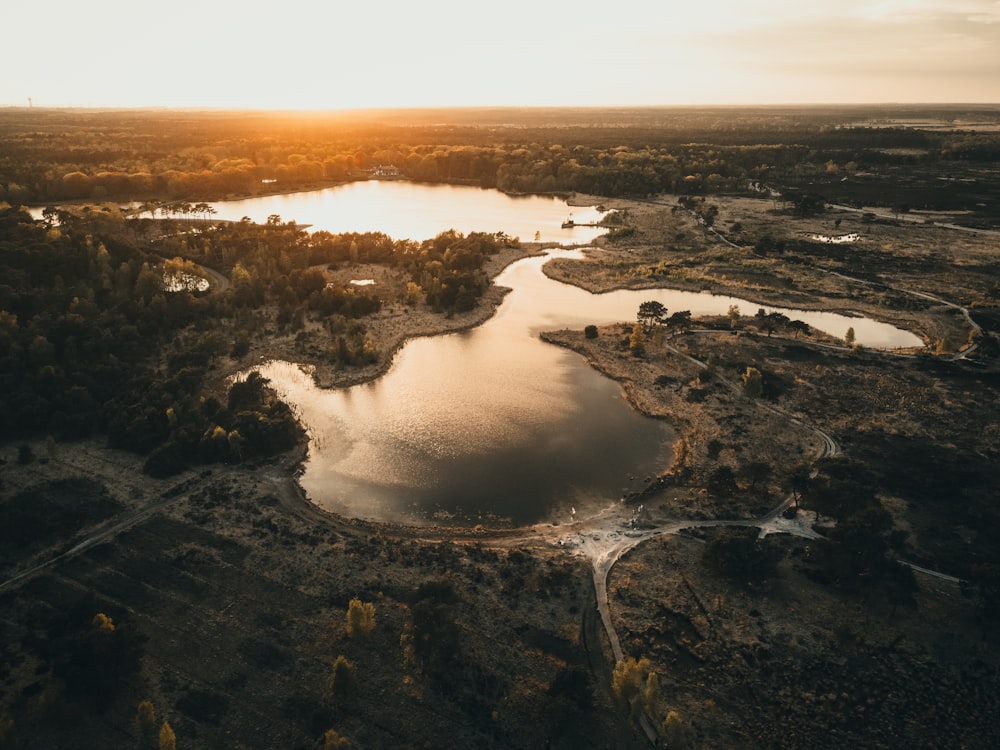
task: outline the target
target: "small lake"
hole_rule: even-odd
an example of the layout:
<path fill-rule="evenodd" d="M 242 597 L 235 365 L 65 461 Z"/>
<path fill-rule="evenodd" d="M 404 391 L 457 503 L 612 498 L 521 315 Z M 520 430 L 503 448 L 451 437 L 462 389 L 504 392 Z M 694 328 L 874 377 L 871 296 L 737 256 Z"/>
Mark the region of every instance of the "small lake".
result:
<path fill-rule="evenodd" d="M 353 517 L 409 522 L 491 523 L 501 518 L 520 525 L 546 520 L 570 520 L 572 508 L 583 514 L 606 507 L 669 467 L 675 437 L 668 423 L 639 416 L 624 399 L 618 385 L 595 372 L 579 355 L 539 340 L 541 331 L 634 320 L 640 302 L 656 298 L 671 311 L 691 310 L 693 314 L 724 314 L 733 303 L 751 316 L 760 306 L 736 298 L 666 290 L 620 291 L 597 295 L 548 279 L 541 269 L 551 256 L 579 257 L 580 251 L 556 250 L 549 257 L 524 259 L 513 264 L 496 279 L 498 284 L 512 288 L 494 317 L 473 331 L 409 341 L 397 355 L 389 372 L 374 382 L 340 390 L 318 390 L 307 372 L 290 363 L 271 363 L 259 368 L 299 415 L 311 435 L 310 450 L 300 482 L 312 501 L 324 508 Z M 838 336 L 853 326 L 859 342 L 867 346 L 909 346 L 916 337 L 891 326 L 859 318 L 770 307 Z"/>
<path fill-rule="evenodd" d="M 564 199 L 551 196 L 511 196 L 492 189 L 413 182 L 402 180 L 367 180 L 319 190 L 289 194 L 278 194 L 247 199 L 214 203 L 216 218 L 235 221 L 248 217 L 256 223 L 265 223 L 270 215 L 279 215 L 282 220 L 311 225 L 310 230 L 324 230 L 333 233 L 360 232 L 381 232 L 395 239 L 425 240 L 451 229 L 467 234 L 474 231 L 491 233 L 501 231 L 525 241 L 556 242 L 562 244 L 588 244 L 605 230 L 579 225 L 598 222 L 604 214 L 591 207 L 570 207 Z M 561 227 L 571 217 L 576 224 L 572 227 Z"/>

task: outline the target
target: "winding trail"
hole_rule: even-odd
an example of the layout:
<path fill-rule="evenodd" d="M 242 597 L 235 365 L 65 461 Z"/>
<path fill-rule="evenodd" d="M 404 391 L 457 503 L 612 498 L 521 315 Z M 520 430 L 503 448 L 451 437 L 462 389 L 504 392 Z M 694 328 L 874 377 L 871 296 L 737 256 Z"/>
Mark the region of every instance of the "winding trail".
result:
<path fill-rule="evenodd" d="M 189 491 L 196 481 L 188 478 L 163 492 L 154 500 L 140 507 L 129 510 L 105 523 L 92 528 L 86 536 L 64 551 L 8 578 L 0 582 L 0 592 L 33 575 L 74 557 L 102 543 L 110 540 L 153 515 L 174 504 L 189 497 Z"/>
<path fill-rule="evenodd" d="M 815 514 L 801 511 L 792 518 L 785 518 L 784 513 L 794 502 L 790 496 L 766 514 L 756 519 L 677 520 L 647 528 L 637 528 L 637 521 L 642 513 L 641 509 L 627 518 L 628 514 L 619 512 L 617 521 L 609 525 L 603 513 L 576 523 L 567 534 L 564 528 L 555 543 L 590 560 L 593 568 L 593 576 L 598 608 L 616 663 L 624 659 L 619 637 L 611 619 L 607 582 L 611 569 L 625 554 L 644 541 L 666 534 L 677 534 L 688 529 L 722 527 L 751 527 L 759 529 L 761 537 L 774 533 L 783 533 L 810 539 L 818 539 L 822 536 L 812 529 L 810 518 L 815 521 Z"/>
<path fill-rule="evenodd" d="M 642 505 L 626 522 L 624 509 L 610 508 L 590 518 L 577 522 L 569 535 L 559 537 L 554 543 L 576 554 L 588 558 L 592 565 L 596 606 L 616 664 L 626 658 L 612 620 L 607 585 L 610 571 L 620 558 L 644 541 L 666 534 L 677 534 L 687 529 L 730 526 L 735 527 L 758 527 L 762 536 L 771 533 L 786 533 L 810 539 L 821 538 L 804 519 L 805 514 L 800 512 L 792 519 L 784 519 L 783 512 L 793 503 L 790 497 L 760 518 L 752 520 L 680 520 L 648 528 L 635 528 L 636 521 L 642 512 Z M 644 713 L 639 716 L 640 726 L 650 743 L 655 746 L 659 739 L 658 732 Z M 610 526 L 606 517 L 610 511 L 617 513 L 617 521 Z"/>
<path fill-rule="evenodd" d="M 211 292 L 215 293 L 224 291 L 230 288 L 231 284 L 230 279 L 222 273 L 216 270 L 200 264 L 195 265 L 199 274 L 203 274 L 209 282 Z"/>
<path fill-rule="evenodd" d="M 809 539 L 822 538 L 811 526 L 816 514 L 799 511 L 790 519 L 783 514 L 794 502 L 792 495 L 771 510 L 757 519 L 678 520 L 645 528 L 639 524 L 645 506 L 632 511 L 622 503 L 571 524 L 569 533 L 562 527 L 556 527 L 554 543 L 588 559 L 592 566 L 596 603 L 616 664 L 625 658 L 618 634 L 612 620 L 607 585 L 610 571 L 622 556 L 644 541 L 665 534 L 677 534 L 688 529 L 718 527 L 754 527 L 760 529 L 760 537 L 775 533 L 785 533 Z M 788 420 L 792 424 L 811 432 L 820 439 L 822 448 L 817 458 L 830 457 L 840 454 L 841 448 L 832 435 L 773 405 L 756 400 L 757 407 Z M 675 355 L 706 370 L 709 365 L 678 349 L 668 342 L 664 345 Z M 739 384 L 722 380 L 733 393 L 739 393 Z M 644 730 L 652 743 L 655 735 L 644 725 Z"/>
<path fill-rule="evenodd" d="M 983 328 L 975 322 L 967 308 L 932 294 L 891 285 L 884 282 L 861 279 L 815 265 L 809 264 L 813 270 L 843 279 L 852 283 L 881 288 L 916 297 L 938 304 L 952 308 L 960 312 L 973 332 L 973 341 L 945 359 L 953 361 L 965 359 L 979 347 L 978 339 L 983 335 Z M 829 208 L 845 212 L 862 214 L 869 213 L 884 219 L 892 219 L 918 225 L 928 225 L 926 219 L 920 216 L 898 215 L 870 208 L 860 208 L 839 204 L 828 204 Z M 1000 231 L 974 228 L 948 222 L 931 221 L 929 225 L 935 227 L 982 236 L 1000 237 Z M 690 208 L 685 210 L 705 227 L 706 232 L 733 249 L 743 249 L 716 229 L 714 225 L 705 225 L 696 212 Z M 635 199 L 637 202 L 666 207 L 675 207 L 677 205 L 660 201 Z M 914 356 L 911 354 L 897 354 L 894 356 Z"/>
<path fill-rule="evenodd" d="M 983 333 L 983 328 L 973 320 L 968 309 L 958 304 L 928 293 L 895 286 L 881 282 L 871 281 L 850 276 L 834 271 L 813 266 L 814 270 L 846 280 L 853 283 L 882 288 L 909 295 L 954 309 L 960 312 L 973 332 L 973 342 L 946 359 L 953 361 L 964 359 L 979 347 L 978 340 Z M 896 356 L 913 356 L 905 353 Z"/>
<path fill-rule="evenodd" d="M 627 522 L 622 518 L 617 525 L 609 529 L 600 515 L 580 522 L 578 529 L 557 543 L 568 547 L 575 553 L 586 557 L 591 561 L 598 608 L 616 664 L 624 659 L 624 653 L 611 617 L 607 584 L 610 571 L 620 558 L 643 541 L 665 534 L 677 534 L 686 529 L 728 526 L 757 527 L 762 537 L 772 533 L 783 533 L 810 539 L 821 539 L 807 518 L 816 514 L 800 511 L 789 519 L 783 514 L 793 503 L 793 497 L 789 497 L 760 518 L 752 520 L 700 520 L 676 521 L 644 529 L 634 528 L 642 507 Z M 785 419 L 790 423 L 813 433 L 821 441 L 822 447 L 817 459 L 839 455 L 841 449 L 835 438 L 827 432 L 772 404 L 756 401 L 757 407 Z M 879 282 L 866 281 L 823 269 L 817 269 L 851 282 L 884 287 L 954 308 L 962 313 L 978 339 L 983 329 L 974 321 L 966 308 L 928 293 L 893 287 Z M 956 584 L 961 579 L 902 560 L 898 561 L 919 573 Z M 704 369 L 709 365 L 674 347 L 668 340 L 664 346 L 677 356 Z M 978 344 L 973 343 L 948 359 L 962 359 L 975 350 Z M 645 722 L 643 728 L 651 742 L 655 744 L 656 736 Z M 735 394 L 740 391 L 736 382 L 723 381 Z M 710 333 L 693 330 L 691 333 Z"/>
<path fill-rule="evenodd" d="M 870 207 L 859 208 L 842 204 L 827 204 L 829 208 L 851 213 L 871 214 L 879 218 L 905 222 L 912 224 L 925 225 L 979 235 L 1000 237 L 1000 231 L 988 229 L 982 229 L 960 225 L 950 222 L 928 221 L 926 216 L 918 214 L 898 214 Z"/>

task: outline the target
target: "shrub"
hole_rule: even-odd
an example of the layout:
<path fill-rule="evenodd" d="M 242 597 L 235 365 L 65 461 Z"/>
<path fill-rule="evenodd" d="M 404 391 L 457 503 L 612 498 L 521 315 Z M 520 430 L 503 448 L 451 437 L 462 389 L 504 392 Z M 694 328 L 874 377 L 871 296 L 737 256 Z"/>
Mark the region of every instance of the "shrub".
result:
<path fill-rule="evenodd" d="M 31 463 L 35 460 L 35 456 L 30 445 L 26 444 L 22 444 L 18 446 L 18 456 L 17 460 L 20 465 L 27 465 Z"/>
<path fill-rule="evenodd" d="M 138 731 L 144 738 L 148 738 L 152 737 L 155 730 L 155 711 L 152 703 L 147 700 L 143 700 L 138 704 L 135 719 L 135 724 Z"/>
<path fill-rule="evenodd" d="M 722 497 L 733 494 L 738 490 L 735 473 L 731 467 L 727 465 L 722 465 L 715 468 L 708 476 L 706 484 L 709 493 L 714 497 Z"/>
<path fill-rule="evenodd" d="M 164 721 L 160 729 L 159 736 L 159 750 L 176 750 L 176 737 L 170 725 L 167 721 Z"/>
<path fill-rule="evenodd" d="M 346 737 L 342 737 L 337 731 L 330 729 L 325 732 L 323 738 L 323 750 L 345 750 L 351 747 L 351 743 Z"/>
<path fill-rule="evenodd" d="M 748 367 L 743 377 L 743 390 L 745 395 L 750 398 L 760 398 L 763 394 L 763 377 L 761 372 L 756 368 L 752 367 Z"/>
<path fill-rule="evenodd" d="M 354 597 L 349 603 L 346 618 L 346 631 L 349 637 L 366 636 L 371 633 L 375 626 L 375 609 L 373 604 L 369 602 L 363 602 Z"/>
<path fill-rule="evenodd" d="M 350 698 L 355 694 L 357 687 L 357 681 L 353 664 L 342 655 L 339 655 L 333 664 L 329 681 L 330 691 L 335 700 L 342 701 Z"/>
<path fill-rule="evenodd" d="M 666 747 L 672 750 L 677 750 L 681 748 L 686 748 L 691 746 L 691 731 L 689 726 L 676 711 L 670 710 L 663 723 L 663 738 Z"/>
<path fill-rule="evenodd" d="M 703 560 L 709 567 L 735 583 L 746 584 L 760 584 L 776 573 L 778 563 L 782 556 L 781 549 L 769 543 L 767 539 L 758 539 L 759 533 L 755 527 L 743 529 L 727 529 L 720 531 L 718 536 L 707 543 L 704 548 Z"/>

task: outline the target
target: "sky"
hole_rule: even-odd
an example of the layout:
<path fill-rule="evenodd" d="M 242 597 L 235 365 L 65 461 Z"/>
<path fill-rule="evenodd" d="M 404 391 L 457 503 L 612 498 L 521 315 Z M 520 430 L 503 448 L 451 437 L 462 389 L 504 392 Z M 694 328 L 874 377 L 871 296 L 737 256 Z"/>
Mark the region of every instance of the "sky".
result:
<path fill-rule="evenodd" d="M 314 110 L 455 106 L 601 106 L 856 103 L 1000 103 L 1000 0 L 617 0 L 611 3 L 588 0 L 506 0 L 494 3 L 448 0 L 350 0 L 283 0 L 265 5 L 238 0 L 174 0 L 168 4 L 126 0 L 58 0 L 38 5 L 16 0 L 4 9 L 0 43 L 9 72 L 0 78 L 0 106 L 119 107 L 188 107 Z"/>

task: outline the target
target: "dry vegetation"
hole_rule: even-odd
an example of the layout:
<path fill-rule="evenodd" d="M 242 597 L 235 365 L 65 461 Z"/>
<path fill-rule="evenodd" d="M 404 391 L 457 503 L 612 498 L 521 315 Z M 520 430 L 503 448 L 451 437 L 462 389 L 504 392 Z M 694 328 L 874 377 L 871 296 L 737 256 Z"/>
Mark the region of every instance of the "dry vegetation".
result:
<path fill-rule="evenodd" d="M 529 545 L 517 549 L 487 536 L 450 541 L 348 522 L 321 514 L 304 500 L 287 478 L 294 464 L 193 475 L 169 481 L 144 480 L 137 486 L 111 484 L 141 468 L 136 460 L 81 446 L 59 450 L 38 472 L 6 471 L 15 499 L 52 496 L 54 487 L 69 501 L 93 509 L 109 494 L 120 502 L 118 521 L 136 516 L 134 522 L 85 551 L 3 588 L 4 707 L 15 723 L 9 741 L 81 748 L 134 745 L 139 739 L 133 720 L 139 700 L 151 700 L 158 717 L 168 718 L 181 747 L 311 747 L 332 728 L 359 747 L 542 746 L 548 737 L 562 737 L 554 746 L 574 747 L 594 736 L 621 747 L 638 746 L 610 697 L 610 669 L 602 655 L 588 574 L 584 562 Z M 44 648 L 44 636 L 82 601 L 108 615 L 118 627 L 140 633 L 145 640 L 141 670 L 125 677 L 111 704 L 94 716 L 54 687 L 52 671 L 60 669 L 60 655 Z M 375 626 L 370 634 L 348 635 L 345 616 L 353 598 L 374 604 Z M 355 687 L 341 695 L 328 684 L 336 657 L 343 656 L 354 666 Z M 98 521 L 67 541 L 33 550 L 37 562 L 103 529 Z M 110 482 L 104 490 L 78 477 L 93 472 Z M 415 656 L 405 650 L 404 633 L 418 642 Z M 140 515 L 151 503 L 159 508 L 154 515 Z"/>
<path fill-rule="evenodd" d="M 692 531 L 647 541 L 618 561 L 608 581 L 612 618 L 627 656 L 648 658 L 660 681 L 659 696 L 649 701 L 656 723 L 676 712 L 664 733 L 676 747 L 996 747 L 1000 684 L 994 614 L 952 580 L 917 573 L 912 583 L 832 577 L 831 542 L 774 535 L 750 544 L 743 563 L 761 566 L 759 576 L 718 562 L 742 534 L 724 528 L 695 529 L 695 519 L 754 518 L 780 503 L 798 466 L 816 467 L 821 478 L 850 476 L 891 519 L 886 554 L 966 579 L 994 555 L 1000 437 L 996 423 L 994 238 L 852 213 L 797 219 L 772 200 L 718 199 L 715 223 L 732 247 L 667 198 L 648 202 L 616 202 L 628 229 L 579 260 L 548 264 L 550 275 L 592 289 L 667 286 L 734 293 L 762 304 L 854 311 L 911 328 L 928 341 L 966 342 L 969 326 L 952 308 L 904 292 L 918 290 L 970 308 L 985 329 L 971 361 L 952 361 L 929 354 L 905 357 L 815 345 L 834 343 L 815 335 L 798 340 L 757 332 L 748 310 L 733 331 L 725 318 L 697 322 L 718 332 L 652 337 L 643 358 L 627 351 L 632 322 L 601 328 L 593 338 L 580 331 L 552 332 L 548 339 L 579 351 L 622 387 L 638 410 L 675 420 L 683 437 L 675 472 L 644 494 L 644 525 L 691 518 Z M 3 454 L 4 508 L 33 504 L 55 516 L 83 507 L 83 517 L 43 527 L 4 546 L 4 579 L 49 562 L 42 569 L 0 585 L 2 644 L 0 746 L 141 746 L 135 707 L 147 699 L 175 731 L 179 747 L 319 747 L 330 728 L 360 747 L 643 747 L 647 740 L 612 693 L 610 650 L 597 616 L 588 563 L 549 543 L 550 529 L 499 532 L 374 526 L 329 516 L 308 505 L 291 482 L 302 447 L 275 463 L 192 472 L 165 481 L 140 476 L 140 460 L 84 445 L 34 445 L 35 462 L 23 464 L 12 447 Z M 143 638 L 142 657 L 99 710 L 67 693 L 67 653 L 51 647 L 95 626 L 67 620 L 81 600 Z M 384 309 L 368 328 L 382 352 L 392 350 L 407 335 L 436 332 L 411 315 Z M 348 636 L 344 617 L 353 598 L 374 604 L 376 625 L 369 635 Z M 748 366 L 764 374 L 764 397 L 750 400 L 739 387 Z M 858 244 L 832 246 L 808 241 L 809 234 L 861 232 Z M 252 355 L 308 355 L 308 336 L 286 346 Z M 820 460 L 825 443 L 814 427 L 832 435 L 845 454 Z M 339 655 L 353 665 L 354 682 L 342 677 L 329 681 Z M 831 497 L 818 492 L 802 502 L 824 512 Z M 443 326 L 472 325 L 479 318 L 438 318 Z M 758 480 L 743 470 L 754 463 L 770 467 Z M 731 482 L 720 490 L 721 467 L 731 470 Z M 714 364 L 710 373 L 681 354 Z M 361 274 L 390 282 L 381 268 Z M 830 270 L 871 283 L 850 282 Z"/>
<path fill-rule="evenodd" d="M 911 352 L 895 355 L 848 348 L 823 336 L 765 335 L 749 316 L 698 320 L 696 327 L 717 330 L 654 336 L 640 358 L 629 352 L 630 324 L 601 327 L 592 338 L 577 330 L 548 333 L 546 339 L 578 351 L 601 371 L 618 380 L 637 409 L 677 420 L 684 437 L 683 464 L 658 492 L 647 497 L 646 524 L 653 526 L 678 518 L 755 518 L 784 498 L 797 466 L 805 462 L 833 475 L 850 473 L 891 519 L 892 557 L 971 579 L 979 561 L 995 559 L 997 460 L 1000 450 L 995 412 L 996 387 L 993 238 L 888 221 L 850 225 L 851 216 L 796 220 L 768 202 L 718 199 L 719 213 L 738 250 L 696 226 L 689 213 L 637 203 L 618 203 L 638 231 L 619 241 L 607 242 L 583 261 L 559 261 L 546 267 L 551 276 L 589 288 L 673 286 L 728 292 L 766 304 L 861 312 L 918 331 L 929 344 L 945 337 L 966 344 L 970 326 L 952 307 L 921 301 L 901 290 L 921 291 L 969 307 L 985 329 L 968 361 Z M 999 741 L 994 723 L 999 693 L 994 613 L 962 585 L 917 572 L 912 592 L 872 582 L 855 585 L 824 574 L 823 542 L 767 537 L 755 550 L 762 560 L 778 560 L 766 580 L 752 581 L 716 567 L 724 528 L 641 544 L 612 570 L 609 589 L 614 617 L 626 653 L 649 658 L 672 708 L 691 721 L 698 747 L 989 747 Z M 762 235 L 788 244 L 814 233 L 830 234 L 837 218 L 839 232 L 863 231 L 861 244 L 827 253 L 815 245 L 808 265 L 798 253 L 760 259 L 750 250 Z M 748 366 L 764 373 L 764 399 L 750 399 L 739 388 Z M 894 287 L 854 283 L 816 269 L 855 273 L 863 255 L 864 276 Z M 774 468 L 764 483 L 741 477 L 739 468 L 763 462 Z M 823 446 L 814 426 L 834 437 L 844 453 L 817 461 Z M 725 466 L 737 480 L 726 492 L 713 491 L 711 478 Z M 829 494 L 805 495 L 804 506 L 826 511 Z M 687 358 L 713 363 L 708 372 Z M 934 273 L 919 272 L 933 258 Z"/>

